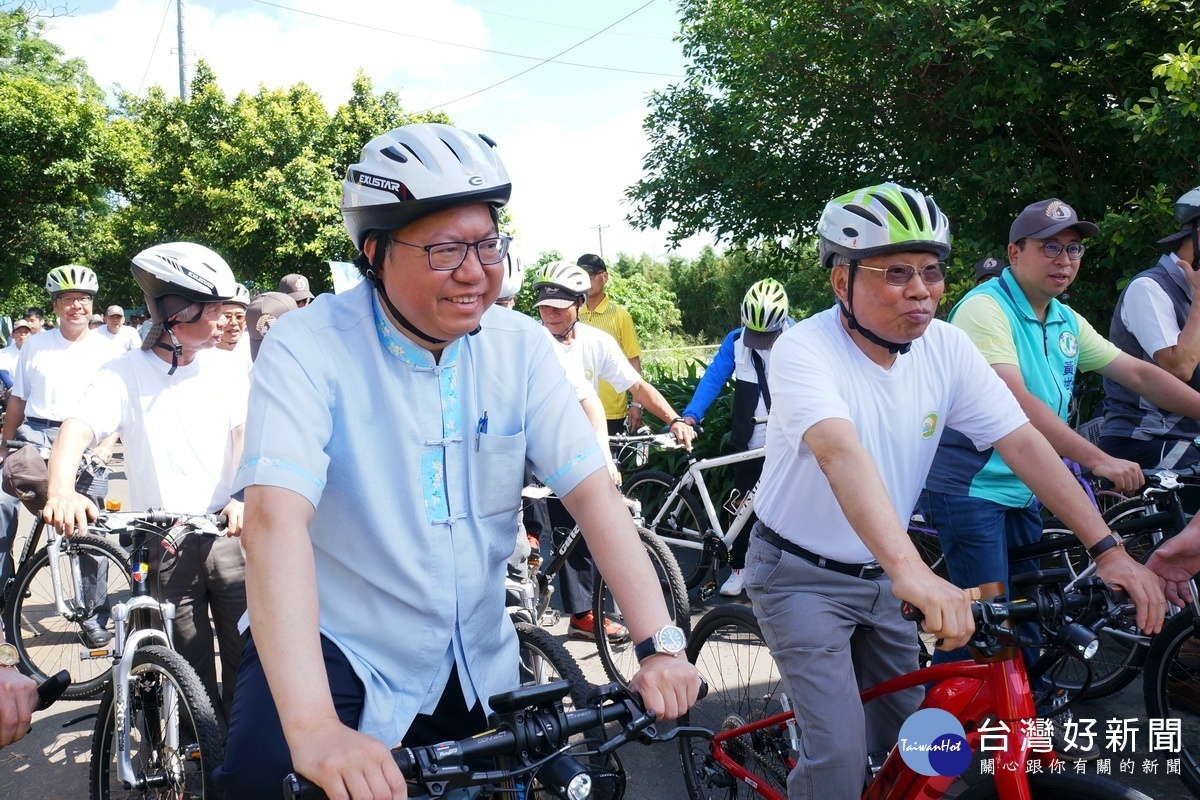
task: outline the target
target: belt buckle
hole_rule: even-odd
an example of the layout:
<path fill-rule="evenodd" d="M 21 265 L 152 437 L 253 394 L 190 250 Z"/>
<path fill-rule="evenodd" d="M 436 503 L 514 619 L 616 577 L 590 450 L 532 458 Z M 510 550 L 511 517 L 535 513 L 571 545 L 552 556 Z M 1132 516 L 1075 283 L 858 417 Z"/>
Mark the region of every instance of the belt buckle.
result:
<path fill-rule="evenodd" d="M 864 565 L 860 571 L 859 577 L 865 579 L 873 579 L 881 576 L 884 572 L 882 566 L 877 563 Z"/>

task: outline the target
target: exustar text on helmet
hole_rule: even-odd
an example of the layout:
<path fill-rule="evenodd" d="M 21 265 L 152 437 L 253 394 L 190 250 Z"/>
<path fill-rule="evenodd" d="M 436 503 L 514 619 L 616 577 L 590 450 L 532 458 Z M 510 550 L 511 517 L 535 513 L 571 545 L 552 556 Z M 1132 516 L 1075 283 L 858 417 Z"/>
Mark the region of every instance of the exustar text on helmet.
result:
<path fill-rule="evenodd" d="M 383 190 L 393 194 L 402 199 L 406 199 L 411 196 L 404 184 L 397 180 L 355 170 L 351 170 L 351 182 L 364 186 Z"/>
<path fill-rule="evenodd" d="M 211 281 L 179 264 L 180 272 L 209 288 L 210 292 L 215 296 L 217 292 L 215 285 Z"/>

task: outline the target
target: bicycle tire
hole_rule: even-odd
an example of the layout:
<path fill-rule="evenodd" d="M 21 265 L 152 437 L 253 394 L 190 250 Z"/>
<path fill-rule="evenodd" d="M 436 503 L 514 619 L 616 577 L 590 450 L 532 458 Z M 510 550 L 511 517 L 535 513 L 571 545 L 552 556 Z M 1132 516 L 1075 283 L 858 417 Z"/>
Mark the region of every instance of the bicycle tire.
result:
<path fill-rule="evenodd" d="M 638 500 L 642 507 L 643 524 L 670 545 L 679 540 L 702 544 L 708 527 L 706 514 L 700 502 L 691 489 L 681 488 L 674 505 L 657 525 L 650 524 L 659 513 L 665 500 L 678 481 L 667 473 L 654 470 L 644 470 L 636 473 L 623 483 L 621 490 L 624 496 Z M 697 587 L 703 582 L 711 567 L 711 555 L 704 550 L 676 545 L 672 547 L 686 586 L 689 590 Z M 749 535 L 749 531 L 743 531 L 741 535 Z"/>
<path fill-rule="evenodd" d="M 91 800 L 110 800 L 122 797 L 213 797 L 216 791 L 211 772 L 224 760 L 218 723 L 211 702 L 193 668 L 175 651 L 156 645 L 141 648 L 135 652 L 131 678 L 129 710 L 129 747 L 136 774 L 142 779 L 159 785 L 126 788 L 118 778 L 114 760 L 114 688 L 110 683 L 101 700 L 93 736 L 90 771 Z M 176 714 L 162 713 L 163 689 L 168 683 L 173 687 L 177 698 Z M 166 726 L 179 725 L 179 749 L 171 749 L 163 739 Z"/>
<path fill-rule="evenodd" d="M 1195 618 L 1191 612 L 1186 610 L 1169 620 L 1162 630 L 1152 641 L 1146 661 L 1143 690 L 1148 717 L 1156 719 L 1180 718 L 1183 739 L 1180 755 L 1182 781 L 1193 795 L 1200 798 L 1200 736 L 1195 735 L 1200 726 L 1200 705 L 1192 696 L 1200 690 L 1200 639 L 1197 635 Z"/>
<path fill-rule="evenodd" d="M 596 617 L 596 627 L 601 633 L 595 637 L 603 669 L 610 679 L 626 686 L 636 671 L 638 664 L 635 652 L 635 644 L 629 636 L 622 642 L 612 642 L 603 633 L 601 614 L 620 622 L 623 617 L 613 598 L 604 577 L 597 572 L 593 592 L 593 607 Z M 638 534 L 657 574 L 667 607 L 668 613 L 674 621 L 686 634 L 691 630 L 690 607 L 687 590 L 672 552 L 662 539 L 646 528 L 637 526 Z"/>
<path fill-rule="evenodd" d="M 1099 776 L 1073 774 L 1027 774 L 1031 797 L 1035 800 L 1153 800 L 1143 793 Z M 958 796 L 958 800 L 1000 800 L 1000 793 L 991 778 L 975 784 Z"/>
<path fill-rule="evenodd" d="M 22 566 L 14 579 L 4 614 L 5 629 L 12 634 L 23 671 L 39 682 L 65 668 L 72 674 L 72 682 L 62 696 L 66 699 L 85 699 L 99 694 L 110 681 L 112 662 L 108 656 L 80 660 L 80 653 L 91 648 L 83 641 L 80 624 L 65 618 L 56 611 L 48 547 L 42 547 Z M 67 604 L 89 617 L 93 614 L 76 596 L 76 585 L 67 577 L 78 573 L 78 557 L 82 555 L 105 559 L 108 567 L 106 596 L 110 605 L 127 600 L 130 592 L 130 565 L 126 553 L 117 546 L 99 536 L 87 535 L 60 541 L 60 575 L 64 584 L 62 591 Z"/>
<path fill-rule="evenodd" d="M 772 716 L 784 710 L 784 690 L 782 680 L 751 609 L 741 605 L 731 604 L 714 608 L 701 619 L 689 640 L 687 657 L 707 679 L 709 687 L 707 695 L 696 703 L 680 721 L 679 725 L 696 725 L 716 731 L 725 730 Z M 691 800 L 757 800 L 759 794 L 749 786 L 732 778 L 711 756 L 711 741 L 683 736 L 680 740 L 680 756 L 687 791 Z M 727 745 L 726 751 L 779 793 L 787 795 L 788 757 L 791 749 L 790 738 L 785 728 L 763 730 Z"/>
<path fill-rule="evenodd" d="M 570 698 L 576 707 L 582 707 L 591 687 L 578 664 L 566 649 L 549 631 L 524 621 L 514 621 L 520 648 L 520 662 L 519 667 L 522 686 L 565 680 L 570 684 Z"/>

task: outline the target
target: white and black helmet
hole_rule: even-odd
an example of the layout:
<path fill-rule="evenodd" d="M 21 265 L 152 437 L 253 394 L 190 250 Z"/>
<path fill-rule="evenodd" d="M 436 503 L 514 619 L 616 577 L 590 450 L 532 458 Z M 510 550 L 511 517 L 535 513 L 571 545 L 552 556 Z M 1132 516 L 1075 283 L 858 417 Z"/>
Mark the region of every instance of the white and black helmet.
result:
<path fill-rule="evenodd" d="M 204 246 L 187 242 L 175 242 L 154 246 L 142 251 L 132 259 L 132 272 L 135 280 L 148 298 L 160 298 L 167 295 L 176 295 L 193 302 L 212 302 L 228 300 L 236 296 L 238 285 L 229 266 L 221 256 Z"/>
<path fill-rule="evenodd" d="M 514 297 L 520 290 L 523 284 L 525 269 L 521 257 L 510 251 L 506 254 L 505 273 L 498 298 Z"/>
<path fill-rule="evenodd" d="M 543 287 L 556 289 L 560 296 L 569 297 L 577 301 L 586 301 L 590 287 L 590 279 L 587 272 L 581 266 L 564 261 L 554 261 L 543 266 L 536 275 L 533 287 L 539 294 L 539 299 Z"/>
<path fill-rule="evenodd" d="M 950 253 L 950 234 L 948 220 L 933 200 L 917 191 L 891 183 L 884 183 L 845 194 L 830 201 L 826 206 L 818 224 L 821 266 L 831 268 L 834 256 L 841 255 L 848 259 L 859 260 L 888 253 L 909 251 L 930 252 L 942 259 Z"/>
<path fill-rule="evenodd" d="M 59 293 L 71 291 L 87 293 L 94 296 L 98 291 L 98 278 L 90 268 L 81 265 L 69 264 L 52 269 L 47 275 L 45 288 L 53 300 Z"/>
<path fill-rule="evenodd" d="M 511 182 L 491 140 L 444 124 L 424 123 L 397 128 L 370 141 L 362 150 L 359 162 L 350 166 L 343 182 L 342 213 L 348 233 L 361 252 L 368 232 L 374 230 L 393 230 L 420 218 L 448 208 L 478 202 L 498 208 L 507 204 L 511 193 Z"/>

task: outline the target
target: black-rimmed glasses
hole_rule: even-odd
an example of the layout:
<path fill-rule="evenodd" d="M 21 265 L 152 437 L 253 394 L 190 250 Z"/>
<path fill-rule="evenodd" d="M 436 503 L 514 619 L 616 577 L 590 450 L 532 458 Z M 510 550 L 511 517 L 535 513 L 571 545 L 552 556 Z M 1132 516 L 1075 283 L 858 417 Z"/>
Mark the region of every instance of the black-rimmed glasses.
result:
<path fill-rule="evenodd" d="M 945 278 L 947 267 L 943 262 L 937 262 L 918 269 L 913 265 L 901 263 L 892 264 L 885 267 L 876 267 L 859 264 L 858 268 L 883 273 L 887 284 L 895 286 L 905 286 L 918 272 L 926 285 L 941 283 Z"/>
<path fill-rule="evenodd" d="M 446 242 L 429 245 L 416 245 L 390 237 L 390 241 L 407 246 L 425 250 L 430 268 L 436 271 L 452 271 L 462 265 L 470 249 L 474 249 L 479 262 L 484 265 L 492 265 L 504 260 L 513 238 L 505 236 L 498 236 L 474 242 Z"/>
<path fill-rule="evenodd" d="M 1042 240 L 1040 247 L 1046 257 L 1050 259 L 1056 258 L 1065 250 L 1070 260 L 1079 260 L 1086 251 L 1085 245 L 1081 243 L 1073 243 L 1065 245 L 1055 240 Z M 1028 242 L 1036 242 L 1040 240 L 1029 239 Z"/>

